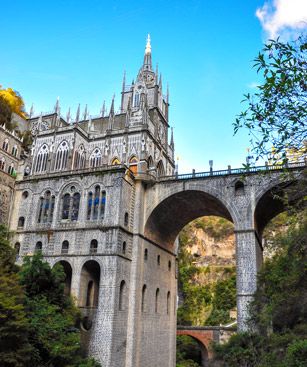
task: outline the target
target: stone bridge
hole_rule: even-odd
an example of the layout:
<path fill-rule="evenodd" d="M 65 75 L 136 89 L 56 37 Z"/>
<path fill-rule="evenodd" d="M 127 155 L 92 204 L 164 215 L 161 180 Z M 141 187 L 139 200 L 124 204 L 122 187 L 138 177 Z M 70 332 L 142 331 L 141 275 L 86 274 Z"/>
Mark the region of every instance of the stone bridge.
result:
<path fill-rule="evenodd" d="M 227 219 L 234 224 L 236 243 L 237 291 L 238 330 L 244 330 L 248 327 L 246 322 L 248 305 L 256 289 L 256 283 L 257 273 L 262 263 L 262 233 L 269 221 L 284 210 L 284 204 L 281 198 L 287 187 L 296 185 L 301 178 L 301 172 L 306 166 L 306 162 L 287 165 L 287 167 L 275 166 L 254 167 L 248 171 L 241 169 L 218 171 L 163 177 L 152 185 L 148 184 L 143 193 L 144 201 L 144 212 L 141 225 L 145 239 L 172 253 L 176 253 L 176 239 L 181 229 L 189 222 L 199 217 L 209 215 L 219 216 Z"/>
<path fill-rule="evenodd" d="M 212 357 L 212 350 L 211 346 L 212 342 L 222 343 L 227 341 L 234 332 L 235 334 L 236 328 L 221 326 L 196 327 L 184 326 L 177 326 L 177 336 L 184 335 L 189 336 L 195 340 L 196 340 L 199 345 L 201 353 L 202 363 L 202 367 L 206 367 L 208 362 Z"/>

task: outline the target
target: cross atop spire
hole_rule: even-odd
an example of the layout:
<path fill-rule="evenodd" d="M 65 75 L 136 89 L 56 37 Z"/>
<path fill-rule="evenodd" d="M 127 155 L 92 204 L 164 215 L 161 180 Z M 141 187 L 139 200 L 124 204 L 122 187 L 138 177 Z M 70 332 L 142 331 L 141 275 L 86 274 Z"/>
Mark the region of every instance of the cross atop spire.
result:
<path fill-rule="evenodd" d="M 151 49 L 151 41 L 150 36 L 148 33 L 147 40 L 145 50 L 144 61 L 143 66 L 143 70 L 152 70 L 152 66 Z"/>

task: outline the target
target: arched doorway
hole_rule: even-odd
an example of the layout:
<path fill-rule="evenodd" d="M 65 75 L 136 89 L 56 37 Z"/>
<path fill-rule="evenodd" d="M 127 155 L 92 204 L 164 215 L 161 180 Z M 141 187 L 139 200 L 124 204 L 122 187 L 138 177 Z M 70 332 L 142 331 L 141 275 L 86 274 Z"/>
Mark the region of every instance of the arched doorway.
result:
<path fill-rule="evenodd" d="M 80 291 L 79 306 L 82 308 L 97 308 L 98 306 L 99 293 L 100 275 L 100 266 L 97 261 L 89 260 L 83 266 L 81 272 L 80 287 Z"/>

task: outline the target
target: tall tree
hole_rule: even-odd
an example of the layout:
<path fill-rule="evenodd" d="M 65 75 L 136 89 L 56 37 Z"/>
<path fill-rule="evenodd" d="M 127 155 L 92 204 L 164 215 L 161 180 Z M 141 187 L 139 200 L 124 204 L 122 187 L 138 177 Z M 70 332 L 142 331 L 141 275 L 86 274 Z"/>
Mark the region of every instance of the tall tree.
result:
<path fill-rule="evenodd" d="M 7 239 L 8 233 L 5 227 L 1 224 L 0 229 L 0 316 L 0 365 L 3 367 L 22 367 L 27 366 L 29 361 L 32 350 L 27 338 L 29 329 L 29 324 L 26 315 L 23 303 L 25 298 L 22 287 L 20 286 L 17 271 L 18 270 L 14 263 L 15 261 L 15 252 L 11 247 Z"/>
<path fill-rule="evenodd" d="M 4 89 L 0 84 L 0 98 L 2 98 L 9 106 L 12 112 L 14 112 L 18 115 L 24 118 L 26 118 L 26 114 L 25 109 L 24 102 L 22 98 L 19 93 L 11 88 Z"/>
<path fill-rule="evenodd" d="M 257 160 L 261 157 L 267 157 L 275 160 L 285 160 L 289 151 L 296 152 L 300 151 L 304 155 L 307 151 L 307 132 L 306 128 L 307 108 L 307 36 L 303 35 L 295 41 L 284 43 L 279 40 L 270 40 L 256 58 L 254 66 L 263 79 L 263 83 L 257 87 L 256 94 L 246 94 L 243 101 L 248 107 L 237 118 L 234 124 L 234 132 L 237 133 L 240 128 L 244 127 L 248 129 L 251 137 L 251 143 Z"/>

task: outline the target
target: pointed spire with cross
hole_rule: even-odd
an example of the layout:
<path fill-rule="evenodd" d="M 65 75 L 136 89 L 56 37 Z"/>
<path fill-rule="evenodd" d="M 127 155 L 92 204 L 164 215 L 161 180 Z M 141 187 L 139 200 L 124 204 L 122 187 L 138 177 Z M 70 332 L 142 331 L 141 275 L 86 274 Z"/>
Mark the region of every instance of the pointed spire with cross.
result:
<path fill-rule="evenodd" d="M 148 70 L 152 71 L 152 64 L 151 47 L 151 43 L 150 34 L 148 34 L 147 39 L 145 50 L 144 60 L 143 65 L 143 70 Z"/>

